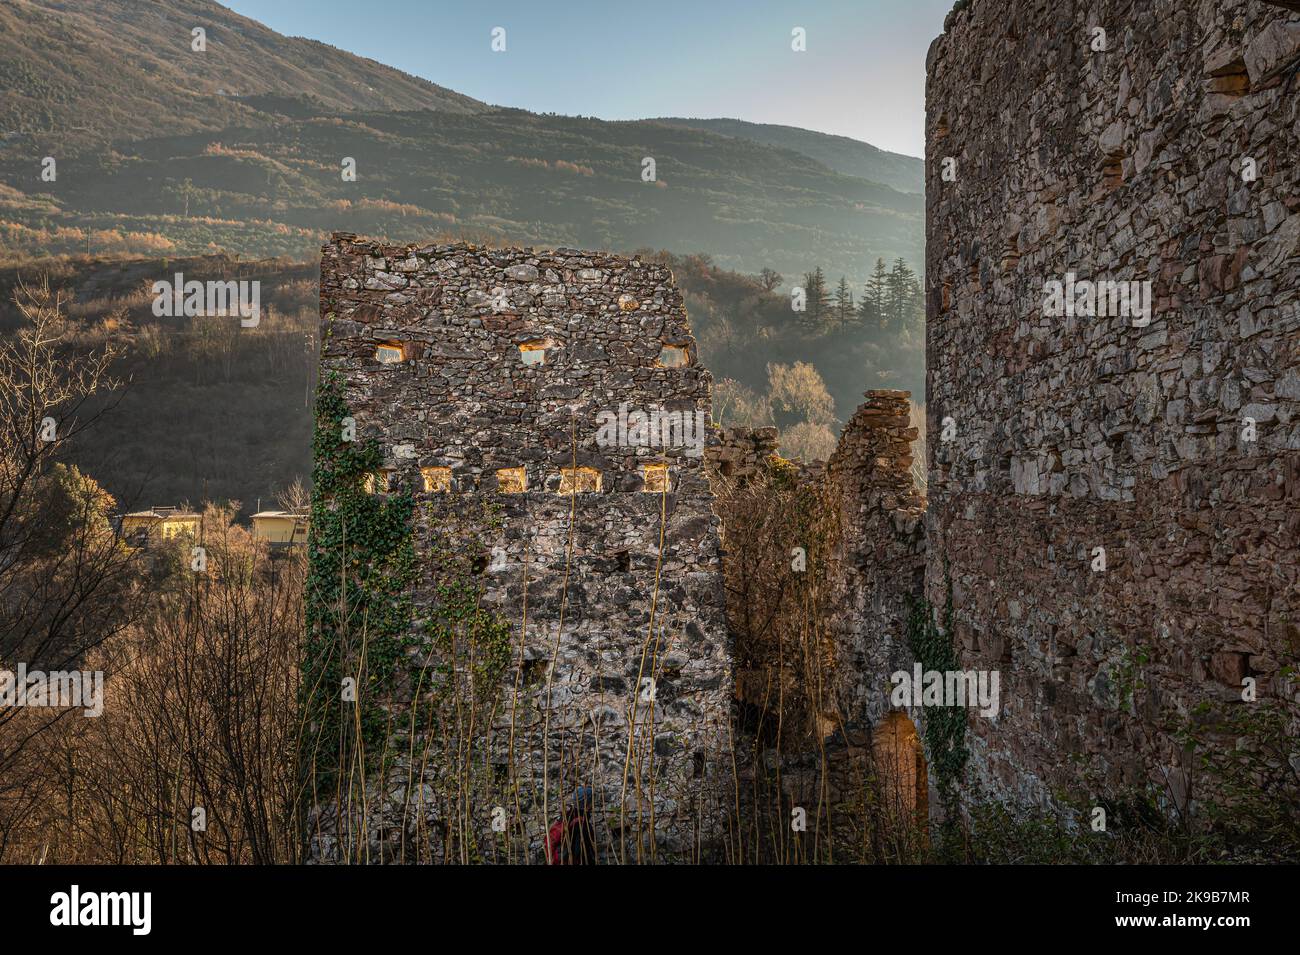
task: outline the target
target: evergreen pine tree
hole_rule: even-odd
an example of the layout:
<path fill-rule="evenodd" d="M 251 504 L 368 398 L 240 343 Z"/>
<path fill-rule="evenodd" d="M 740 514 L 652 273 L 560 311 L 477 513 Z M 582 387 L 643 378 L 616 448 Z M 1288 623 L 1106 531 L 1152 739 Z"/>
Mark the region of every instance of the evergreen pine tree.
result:
<path fill-rule="evenodd" d="M 887 328 L 901 330 L 909 324 L 915 313 L 917 303 L 920 299 L 920 289 L 915 272 L 909 267 L 905 260 L 901 258 L 896 259 L 886 279 L 886 289 L 884 310 L 887 316 Z"/>
<path fill-rule="evenodd" d="M 841 330 L 845 328 L 854 312 L 854 302 L 853 293 L 845 277 L 841 276 L 833 296 L 833 313 L 837 328 Z"/>
<path fill-rule="evenodd" d="M 873 273 L 865 285 L 859 311 L 859 318 L 862 324 L 868 328 L 885 329 L 885 301 L 888 275 L 883 258 L 877 258 Z"/>
<path fill-rule="evenodd" d="M 804 275 L 804 286 L 806 293 L 806 309 L 804 315 L 804 325 L 812 330 L 820 331 L 831 317 L 831 302 L 822 268 L 818 265 L 813 272 Z"/>

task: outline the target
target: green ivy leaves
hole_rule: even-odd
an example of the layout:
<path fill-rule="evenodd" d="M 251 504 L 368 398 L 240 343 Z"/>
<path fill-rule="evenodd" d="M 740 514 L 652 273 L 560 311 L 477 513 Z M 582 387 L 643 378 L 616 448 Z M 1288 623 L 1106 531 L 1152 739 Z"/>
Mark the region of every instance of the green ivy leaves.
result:
<path fill-rule="evenodd" d="M 411 495 L 367 494 L 365 479 L 382 465 L 382 451 L 373 439 L 365 442 L 343 440 L 343 419 L 349 415 L 338 374 L 323 378 L 317 394 L 309 564 L 305 601 L 308 632 L 303 663 L 303 702 L 317 786 L 331 786 L 332 773 L 359 751 L 367 763 L 382 750 L 389 718 L 383 705 L 390 697 L 413 641 L 411 589 L 417 575 L 411 523 L 414 505 Z M 347 677 L 355 680 L 355 700 L 347 700 L 341 690 Z"/>

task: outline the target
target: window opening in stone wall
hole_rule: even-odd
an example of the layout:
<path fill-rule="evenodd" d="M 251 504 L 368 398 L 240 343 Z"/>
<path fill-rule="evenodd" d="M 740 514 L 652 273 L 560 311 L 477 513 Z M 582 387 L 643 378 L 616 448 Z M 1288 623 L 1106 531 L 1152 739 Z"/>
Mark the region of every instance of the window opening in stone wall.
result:
<path fill-rule="evenodd" d="M 446 493 L 451 491 L 451 467 L 432 466 L 419 468 L 424 482 L 424 491 L 431 493 Z"/>
<path fill-rule="evenodd" d="M 658 367 L 671 368 L 678 368 L 688 364 L 689 356 L 686 348 L 676 345 L 664 344 L 656 363 Z"/>
<path fill-rule="evenodd" d="M 510 494 L 524 493 L 527 489 L 526 471 L 523 467 L 497 469 L 496 474 L 499 493 Z"/>
<path fill-rule="evenodd" d="M 375 359 L 381 363 L 387 364 L 400 363 L 405 360 L 405 352 L 402 344 L 395 342 L 384 342 L 377 345 L 375 353 Z"/>
<path fill-rule="evenodd" d="M 543 341 L 524 342 L 519 345 L 520 355 L 523 364 L 527 366 L 545 364 L 547 343 Z"/>
<path fill-rule="evenodd" d="M 595 493 L 601 491 L 602 476 L 599 470 L 589 467 L 561 468 L 558 494 L 589 493 Z"/>
<path fill-rule="evenodd" d="M 663 493 L 669 491 L 669 478 L 668 465 L 664 463 L 648 463 L 643 466 L 643 492 L 648 493 Z"/>
<path fill-rule="evenodd" d="M 1232 97 L 1241 97 L 1250 92 L 1250 80 L 1248 71 L 1243 57 L 1238 57 L 1225 65 L 1211 71 L 1207 76 L 1206 87 L 1209 92 L 1216 93 Z"/>
<path fill-rule="evenodd" d="M 368 473 L 365 479 L 365 489 L 368 494 L 383 493 L 388 493 L 394 490 L 396 481 L 396 469 L 386 469 Z"/>
<path fill-rule="evenodd" d="M 1102 167 L 1103 186 L 1108 190 L 1113 190 L 1123 184 L 1123 162 L 1125 157 L 1122 151 L 1107 153 L 1103 160 Z"/>
<path fill-rule="evenodd" d="M 1002 266 L 1003 270 L 1009 270 L 1016 267 L 1020 259 L 1020 254 L 1018 241 L 1020 237 L 1018 232 L 1007 237 L 1006 244 L 1003 251 L 1003 257 Z"/>

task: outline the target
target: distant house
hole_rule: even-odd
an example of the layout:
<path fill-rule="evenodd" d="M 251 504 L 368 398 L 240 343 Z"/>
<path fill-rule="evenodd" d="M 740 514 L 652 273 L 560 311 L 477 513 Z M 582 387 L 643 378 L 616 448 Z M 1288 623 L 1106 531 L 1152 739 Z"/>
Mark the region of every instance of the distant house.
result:
<path fill-rule="evenodd" d="M 274 545 L 290 545 L 301 546 L 306 544 L 309 519 L 306 510 L 300 511 L 262 511 L 252 515 L 254 537 L 259 540 L 264 540 Z"/>
<path fill-rule="evenodd" d="M 185 533 L 197 539 L 200 535 L 201 517 L 199 513 L 174 507 L 153 506 L 149 510 L 122 514 L 120 530 L 123 537 L 138 543 L 144 543 L 151 539 L 169 540 Z"/>

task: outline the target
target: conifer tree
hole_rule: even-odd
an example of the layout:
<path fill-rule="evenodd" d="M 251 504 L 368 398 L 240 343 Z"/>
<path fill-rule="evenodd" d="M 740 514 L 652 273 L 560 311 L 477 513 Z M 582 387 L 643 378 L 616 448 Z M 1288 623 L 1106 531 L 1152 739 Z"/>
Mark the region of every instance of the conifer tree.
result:
<path fill-rule="evenodd" d="M 821 331 L 831 316 L 831 302 L 822 268 L 818 265 L 813 272 L 804 274 L 804 286 L 806 294 L 806 307 L 804 315 L 804 325 L 812 330 Z"/>
<path fill-rule="evenodd" d="M 886 326 L 885 311 L 885 303 L 888 275 L 883 258 L 877 258 L 872 276 L 866 281 L 859 309 L 859 320 L 865 327 L 884 330 Z"/>
<path fill-rule="evenodd" d="M 921 294 L 918 280 L 915 273 L 901 257 L 896 259 L 886 279 L 884 311 L 887 317 L 885 327 L 900 331 L 908 325 L 915 313 Z"/>
<path fill-rule="evenodd" d="M 846 328 L 851 318 L 855 314 L 854 296 L 846 278 L 841 276 L 833 296 L 833 312 L 836 325 L 839 330 Z"/>

